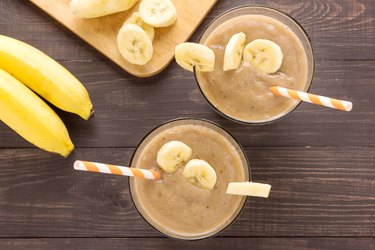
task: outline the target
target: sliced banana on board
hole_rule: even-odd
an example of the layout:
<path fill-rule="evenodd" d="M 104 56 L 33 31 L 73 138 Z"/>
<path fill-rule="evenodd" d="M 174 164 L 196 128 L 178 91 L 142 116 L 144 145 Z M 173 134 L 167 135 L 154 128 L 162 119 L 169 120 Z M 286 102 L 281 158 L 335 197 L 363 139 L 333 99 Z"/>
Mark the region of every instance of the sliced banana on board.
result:
<path fill-rule="evenodd" d="M 281 67 L 283 59 L 283 54 L 280 46 L 273 42 L 269 40 L 263 39 L 256 39 L 245 46 L 243 56 L 244 61 L 248 62 L 260 69 L 263 72 L 269 74 L 274 73 Z"/>
<path fill-rule="evenodd" d="M 143 29 L 137 25 L 128 23 L 128 24 L 123 25 L 118 34 L 117 39 L 118 47 L 121 54 L 126 60 L 133 64 L 139 65 L 143 65 L 150 61 L 152 57 L 153 53 L 153 47 L 152 42 Z"/>
<path fill-rule="evenodd" d="M 144 22 L 152 26 L 157 27 L 166 27 L 174 24 L 177 18 L 177 12 L 175 7 L 170 0 L 142 0 L 139 7 L 139 12 L 140 16 Z"/>
<path fill-rule="evenodd" d="M 187 180 L 193 184 L 206 189 L 213 189 L 216 183 L 217 178 L 216 173 L 212 166 L 210 164 L 203 160 L 198 159 L 194 159 L 189 161 L 186 165 L 183 170 L 183 176 L 188 179 Z"/>
<path fill-rule="evenodd" d="M 77 16 L 81 18 L 94 18 L 111 14 L 128 10 L 136 4 L 138 0 L 72 0 L 69 5 L 73 13 Z"/>
<path fill-rule="evenodd" d="M 142 28 L 146 33 L 150 39 L 152 42 L 153 40 L 155 35 L 155 31 L 154 27 L 151 26 L 144 22 L 140 17 L 139 12 L 135 12 L 125 21 L 124 25 L 129 23 L 134 24 Z"/>
<path fill-rule="evenodd" d="M 208 72 L 214 71 L 215 59 L 215 55 L 213 51 L 205 45 L 194 43 L 182 43 L 177 45 L 175 49 L 175 58 L 177 63 L 183 68 L 189 71 L 193 72 L 195 66 L 197 71 Z"/>
<path fill-rule="evenodd" d="M 227 194 L 240 195 L 252 196 L 268 198 L 271 189 L 271 185 L 267 184 L 258 183 L 252 182 L 231 182 L 233 183 L 229 183 L 227 190 Z"/>
<path fill-rule="evenodd" d="M 229 41 L 227 45 L 226 45 L 224 57 L 223 70 L 226 71 L 237 69 L 240 64 L 242 60 L 242 55 L 246 40 L 246 35 L 242 32 L 241 32 L 232 36 Z"/>
<path fill-rule="evenodd" d="M 157 162 L 158 166 L 168 173 L 172 173 L 175 171 L 185 163 L 189 160 L 192 154 L 192 149 L 187 145 L 182 142 L 178 141 L 170 141 L 162 146 L 158 152 L 157 155 Z"/>

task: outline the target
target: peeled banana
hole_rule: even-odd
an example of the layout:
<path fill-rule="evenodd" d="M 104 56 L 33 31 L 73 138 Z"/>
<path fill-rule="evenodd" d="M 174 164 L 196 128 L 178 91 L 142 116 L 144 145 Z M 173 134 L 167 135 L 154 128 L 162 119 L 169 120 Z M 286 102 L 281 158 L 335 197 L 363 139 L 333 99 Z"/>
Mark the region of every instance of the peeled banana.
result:
<path fill-rule="evenodd" d="M 183 175 L 187 180 L 193 184 L 206 189 L 213 189 L 216 183 L 217 179 L 216 173 L 212 166 L 210 164 L 203 160 L 197 159 L 191 159 L 186 165 L 183 170 Z"/>
<path fill-rule="evenodd" d="M 209 72 L 214 70 L 215 58 L 215 54 L 211 49 L 204 45 L 195 43 L 191 43 L 187 42 L 188 43 L 182 43 L 176 46 L 175 51 L 175 58 L 177 63 L 183 68 L 189 71 L 193 72 L 195 66 L 197 71 Z"/>
<path fill-rule="evenodd" d="M 69 5 L 73 13 L 77 16 L 81 18 L 94 18 L 111 14 L 128 10 L 135 5 L 138 0 L 72 0 Z"/>
<path fill-rule="evenodd" d="M 86 120 L 92 115 L 93 107 L 88 94 L 86 90 L 79 80 L 74 77 L 71 73 L 58 63 L 44 53 L 33 47 L 23 42 L 6 36 L 0 35 L 0 67 L 14 76 L 23 83 L 55 106 L 65 111 L 77 114 Z"/>
<path fill-rule="evenodd" d="M 243 53 L 243 57 L 244 61 L 248 62 L 255 66 L 265 73 L 269 74 L 274 73 L 281 67 L 283 59 L 283 54 L 281 48 L 277 44 L 272 41 L 264 39 L 256 39 L 245 46 Z"/>
<path fill-rule="evenodd" d="M 65 157 L 75 148 L 69 137 L 69 135 L 65 126 L 61 120 L 51 108 L 38 96 L 14 77 L 0 68 L 0 119 L 11 128 L 28 141 L 38 147 L 47 151 L 57 153 Z"/>
<path fill-rule="evenodd" d="M 258 183 L 252 182 L 231 182 L 233 183 L 229 183 L 227 190 L 228 195 L 229 194 L 240 195 L 254 196 L 268 198 L 271 189 L 271 185 L 267 184 Z"/>
<path fill-rule="evenodd" d="M 124 25 L 128 24 L 128 23 L 137 25 L 143 29 L 146 33 L 152 42 L 153 40 L 155 35 L 155 31 L 154 27 L 149 25 L 142 20 L 138 12 L 134 12 L 125 22 Z"/>
<path fill-rule="evenodd" d="M 174 24 L 177 18 L 177 12 L 175 7 L 170 0 L 142 0 L 139 7 L 139 12 L 140 16 L 144 22 L 154 27 L 166 27 Z"/>
<path fill-rule="evenodd" d="M 170 141 L 162 146 L 160 150 L 158 151 L 157 156 L 157 162 L 158 166 L 168 173 L 172 173 L 175 171 L 185 163 L 189 160 L 192 154 L 192 149 L 187 145 L 182 142 L 178 141 Z"/>
<path fill-rule="evenodd" d="M 246 35 L 242 32 L 241 32 L 232 36 L 226 46 L 225 50 L 223 68 L 224 71 L 227 71 L 237 69 L 240 64 L 242 60 L 242 55 L 244 47 L 246 40 Z"/>
<path fill-rule="evenodd" d="M 118 34 L 117 39 L 118 47 L 121 54 L 126 60 L 133 64 L 140 65 L 144 65 L 152 59 L 153 53 L 153 47 L 152 42 L 144 30 L 140 27 L 134 24 L 129 23 L 124 25 L 123 25 Z"/>

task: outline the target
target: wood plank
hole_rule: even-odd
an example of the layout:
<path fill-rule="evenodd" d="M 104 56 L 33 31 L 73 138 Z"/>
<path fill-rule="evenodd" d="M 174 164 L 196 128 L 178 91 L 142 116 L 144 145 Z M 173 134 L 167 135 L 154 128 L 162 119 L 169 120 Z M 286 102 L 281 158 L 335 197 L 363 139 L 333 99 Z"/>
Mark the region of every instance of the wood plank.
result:
<path fill-rule="evenodd" d="M 310 36 L 316 56 L 316 60 L 362 60 L 375 59 L 375 51 L 374 47 L 375 29 L 371 28 L 374 24 L 375 2 L 371 0 L 340 1 L 334 0 L 312 0 L 308 1 L 298 0 L 281 1 L 269 0 L 253 0 L 241 1 L 219 1 L 197 31 L 191 40 L 196 41 L 203 28 L 218 15 L 230 8 L 247 4 L 261 4 L 279 9 L 289 14 L 302 24 Z M 27 1 L 21 0 L 1 0 L 0 5 L 0 29 L 2 34 L 8 35 L 28 42 L 42 50 L 56 59 L 61 60 L 104 60 L 111 64 L 107 59 L 65 28 Z"/>
<path fill-rule="evenodd" d="M 270 199 L 249 198 L 245 208 L 236 222 L 220 235 L 230 237 L 278 237 L 282 236 L 307 237 L 339 237 L 348 236 L 375 237 L 375 231 L 375 165 L 375 147 L 279 147 L 259 148 L 255 147 L 245 149 L 250 160 L 253 180 L 272 184 Z M 137 213 L 129 196 L 127 178 L 74 171 L 72 165 L 75 159 L 80 159 L 117 164 L 127 164 L 134 149 L 115 148 L 97 149 L 77 149 L 72 156 L 66 159 L 44 153 L 36 149 L 13 149 L 0 151 L 0 237 L 157 237 L 161 236 L 141 219 Z"/>
<path fill-rule="evenodd" d="M 42 238 L 40 239 L 0 239 L 0 248 L 5 249 L 29 250 L 54 249 L 77 249 L 84 250 L 101 249 L 105 250 L 110 249 L 137 249 L 141 250 L 152 249 L 198 249 L 242 249 L 247 248 L 261 250 L 287 249 L 310 250 L 317 250 L 321 249 L 330 250 L 348 250 L 359 249 L 363 250 L 370 249 L 374 246 L 375 242 L 374 238 L 213 238 L 201 241 L 190 242 L 173 240 L 161 238 L 142 239 L 126 238 L 114 238 L 110 239 L 94 238 L 62 238 L 58 239 L 54 238 Z"/>
<path fill-rule="evenodd" d="M 220 116 L 212 110 L 197 88 L 193 75 L 177 68 L 170 68 L 157 77 L 146 79 L 139 79 L 123 74 L 122 70 L 111 64 L 97 61 L 93 62 L 64 62 L 65 66 L 70 70 L 87 86 L 96 110 L 95 118 L 87 122 L 73 115 L 69 115 L 63 112 L 58 112 L 68 127 L 73 141 L 77 147 L 135 147 L 143 136 L 156 126 L 168 120 L 185 116 L 207 118 L 220 124 L 234 134 L 244 146 L 311 146 L 340 145 L 373 146 L 375 133 L 373 100 L 375 88 L 373 81 L 375 77 L 375 61 L 369 62 L 348 61 L 332 62 L 323 61 L 318 64 L 316 76 L 310 92 L 353 101 L 354 107 L 352 112 L 344 112 L 309 104 L 302 104 L 297 110 L 280 122 L 264 126 L 246 126 L 234 123 Z M 0 148 L 19 147 L 33 147 L 0 122 Z M 88 67 L 96 70 L 88 72 Z"/>
<path fill-rule="evenodd" d="M 158 74 L 171 62 L 174 56 L 174 49 L 177 44 L 184 42 L 190 37 L 197 27 L 215 4 L 217 0 L 202 0 L 198 2 L 194 0 L 187 0 L 183 1 L 173 0 L 173 2 L 178 14 L 178 18 L 174 25 L 167 28 L 160 28 L 155 30 L 155 38 L 153 42 L 154 53 L 152 59 L 146 64 L 142 66 L 132 64 L 123 58 L 119 52 L 117 45 L 117 34 L 124 22 L 135 12 L 139 10 L 139 2 L 128 11 L 98 18 L 88 19 L 77 18 L 72 12 L 68 4 L 71 0 L 55 0 L 51 1 L 37 0 L 30 0 L 36 5 L 61 23 L 84 40 L 122 68 L 131 74 L 141 77 L 147 77 Z"/>

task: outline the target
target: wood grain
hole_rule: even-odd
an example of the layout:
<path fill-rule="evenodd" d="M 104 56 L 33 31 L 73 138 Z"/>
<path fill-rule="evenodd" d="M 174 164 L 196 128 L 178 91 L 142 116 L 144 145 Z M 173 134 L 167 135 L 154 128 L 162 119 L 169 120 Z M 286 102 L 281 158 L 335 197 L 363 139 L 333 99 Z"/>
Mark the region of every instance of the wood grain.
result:
<path fill-rule="evenodd" d="M 213 249 L 245 249 L 243 248 L 262 250 L 288 249 L 309 250 L 317 250 L 321 249 L 330 250 L 348 250 L 359 249 L 363 250 L 370 249 L 375 243 L 373 238 L 297 238 L 215 238 L 202 241 L 188 242 L 179 241 L 167 239 L 153 238 L 150 239 L 118 238 L 105 239 L 99 238 L 84 239 L 70 238 L 57 239 L 53 238 L 44 238 L 40 239 L 0 239 L 0 248 L 5 249 L 29 250 L 56 249 L 77 249 L 84 250 L 101 249 L 105 250 L 110 249 L 137 249 L 141 250 L 160 249 L 194 249 L 198 250 Z"/>
<path fill-rule="evenodd" d="M 142 80 L 131 76 L 28 1 L 20 0 L 0 0 L 0 33 L 29 42 L 59 61 L 76 75 L 88 88 L 96 108 L 96 117 L 88 122 L 63 112 L 57 111 L 68 127 L 72 138 L 78 148 L 67 160 L 34 148 L 0 122 L 0 249 L 178 249 L 245 249 L 373 249 L 375 234 L 375 112 L 374 108 L 375 76 L 375 0 L 235 0 L 219 0 L 190 41 L 196 41 L 203 28 L 218 15 L 230 8 L 247 4 L 261 4 L 279 9 L 289 14 L 303 25 L 312 40 L 316 62 L 316 76 L 310 92 L 354 101 L 353 112 L 346 113 L 304 104 L 281 122 L 267 126 L 253 127 L 238 125 L 224 119 L 211 110 L 196 87 L 193 76 L 173 63 L 157 76 Z M 127 164 L 137 143 L 150 129 L 169 119 L 181 116 L 202 117 L 217 122 L 233 133 L 246 148 L 251 164 L 252 177 L 256 181 L 270 183 L 273 187 L 270 199 L 249 199 L 243 212 L 235 223 L 216 238 L 191 243 L 166 239 L 152 229 L 137 214 L 129 197 L 127 179 L 73 171 L 72 163 L 76 158 L 120 164 Z"/>
<path fill-rule="evenodd" d="M 201 0 L 198 2 L 194 0 L 186 0 L 182 1 L 176 0 L 172 0 L 177 10 L 178 18 L 175 24 L 169 27 L 156 29 L 155 38 L 153 42 L 154 52 L 152 59 L 146 64 L 142 66 L 132 64 L 123 58 L 119 52 L 117 46 L 117 34 L 126 19 L 139 9 L 139 2 L 133 8 L 128 11 L 115 14 L 99 18 L 85 19 L 78 18 L 73 14 L 68 5 L 71 0 L 55 0 L 51 1 L 39 0 L 30 0 L 43 10 L 61 23 L 122 68 L 133 75 L 141 77 L 147 77 L 158 74 L 161 71 L 171 62 L 174 56 L 174 49 L 177 44 L 184 42 L 189 38 L 203 19 L 215 4 L 217 0 Z"/>
<path fill-rule="evenodd" d="M 220 124 L 231 132 L 246 146 L 318 146 L 335 145 L 374 146 L 374 139 L 371 135 L 375 134 L 373 101 L 374 97 L 375 61 L 368 62 L 350 61 L 329 62 L 325 61 L 317 65 L 316 76 L 310 92 L 352 101 L 354 105 L 353 111 L 348 113 L 304 103 L 282 121 L 274 124 L 263 126 L 246 126 L 234 123 L 222 117 L 212 110 L 199 91 L 192 75 L 187 76 L 184 71 L 174 64 L 159 76 L 146 79 L 139 79 L 122 74 L 122 70 L 110 64 L 95 61 L 89 65 L 96 71 L 88 71 L 88 65 L 83 62 L 64 62 L 63 64 L 77 76 L 89 90 L 96 112 L 94 118 L 88 121 L 83 121 L 79 117 L 62 112 L 58 112 L 69 129 L 73 141 L 77 147 L 135 147 L 142 137 L 153 128 L 168 120 L 185 116 L 207 118 Z M 0 148 L 19 147 L 33 147 L 0 122 Z"/>
<path fill-rule="evenodd" d="M 245 208 L 235 223 L 220 236 L 263 237 L 296 236 L 333 237 L 354 236 L 371 237 L 375 236 L 375 168 L 375 147 L 370 147 L 269 147 L 265 148 L 247 148 L 246 151 L 251 163 L 252 180 L 272 184 L 270 199 L 249 198 Z M 134 207 L 129 195 L 127 178 L 76 171 L 72 167 L 75 159 L 128 165 L 133 149 L 109 148 L 94 149 L 78 149 L 66 160 L 58 156 L 52 156 L 35 149 L 13 149 L 0 151 L 0 237 L 159 237 L 160 235 L 141 219 Z"/>

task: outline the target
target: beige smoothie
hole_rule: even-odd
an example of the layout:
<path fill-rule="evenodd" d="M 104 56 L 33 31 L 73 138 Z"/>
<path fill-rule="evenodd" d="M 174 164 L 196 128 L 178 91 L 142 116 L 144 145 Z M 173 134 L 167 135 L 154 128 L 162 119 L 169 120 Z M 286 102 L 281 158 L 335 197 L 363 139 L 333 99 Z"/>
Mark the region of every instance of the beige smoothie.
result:
<path fill-rule="evenodd" d="M 243 15 L 235 17 L 219 25 L 207 38 L 204 43 L 206 45 L 214 51 L 216 59 L 215 62 L 215 68 L 213 72 L 197 72 L 197 80 L 202 91 L 211 104 L 217 109 L 228 116 L 236 120 L 247 122 L 260 122 L 272 120 L 282 116 L 296 106 L 298 102 L 290 99 L 274 96 L 269 88 L 276 85 L 302 91 L 307 89 L 310 82 L 308 80 L 308 64 L 305 50 L 301 42 L 294 32 L 287 26 L 274 18 L 263 15 L 254 15 Z M 237 69 L 228 71 L 223 71 L 223 64 L 225 48 L 230 38 L 235 34 L 241 32 L 246 33 L 246 44 L 257 39 L 265 39 L 270 40 L 279 45 L 284 55 L 282 64 L 279 70 L 273 74 L 264 73 L 256 67 L 247 62 L 243 61 Z"/>
<path fill-rule="evenodd" d="M 210 123 L 197 120 L 183 121 L 183 120 L 155 131 L 144 141 L 137 151 L 132 162 L 133 167 L 148 169 L 153 168 L 164 174 L 161 181 L 152 181 L 140 179 L 132 179 L 130 184 L 132 197 L 140 213 L 151 225 L 161 232 L 173 237 L 185 239 L 192 239 L 203 238 L 214 234 L 227 226 L 239 213 L 246 199 L 242 196 L 226 195 L 226 190 L 229 182 L 248 181 L 247 161 L 237 143 L 225 132 Z M 191 184 L 182 174 L 182 167 L 170 174 L 164 172 L 161 168 L 157 167 L 157 154 L 159 150 L 165 143 L 176 140 L 183 142 L 192 149 L 192 158 L 206 160 L 214 169 L 217 176 L 216 184 L 212 190 L 204 189 Z"/>

